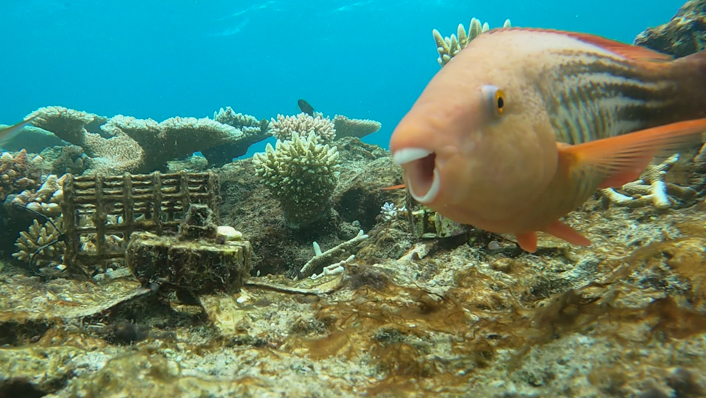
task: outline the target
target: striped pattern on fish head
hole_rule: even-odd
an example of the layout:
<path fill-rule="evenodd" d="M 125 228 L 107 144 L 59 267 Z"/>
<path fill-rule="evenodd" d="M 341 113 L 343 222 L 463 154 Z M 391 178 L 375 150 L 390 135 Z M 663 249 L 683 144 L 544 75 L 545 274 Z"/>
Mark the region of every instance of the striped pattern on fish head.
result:
<path fill-rule="evenodd" d="M 403 167 L 407 187 L 416 200 L 459 222 L 473 224 L 482 228 L 485 221 L 503 220 L 526 208 L 526 203 L 539 196 L 554 175 L 557 163 L 557 153 L 554 133 L 540 93 L 536 86 L 536 79 L 542 72 L 543 64 L 536 60 L 538 50 L 532 40 L 515 35 L 496 34 L 482 34 L 457 55 L 432 79 L 407 115 L 402 120 L 393 133 L 390 146 L 394 161 Z"/>

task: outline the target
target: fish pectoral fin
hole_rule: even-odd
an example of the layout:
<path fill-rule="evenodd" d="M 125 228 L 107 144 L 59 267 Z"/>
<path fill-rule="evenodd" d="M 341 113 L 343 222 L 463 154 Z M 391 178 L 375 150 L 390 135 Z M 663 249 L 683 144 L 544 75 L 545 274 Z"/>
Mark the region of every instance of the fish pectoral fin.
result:
<path fill-rule="evenodd" d="M 655 156 L 669 156 L 689 146 L 703 142 L 702 135 L 706 130 L 706 118 L 674 123 L 656 127 L 618 136 L 576 145 L 557 145 L 560 157 L 574 175 L 581 175 L 581 172 L 590 172 L 591 178 L 601 178 L 600 188 L 619 187 L 629 182 L 635 181 Z"/>
<path fill-rule="evenodd" d="M 544 229 L 543 231 L 556 237 L 566 241 L 572 244 L 580 246 L 588 246 L 591 244 L 590 240 L 580 234 L 575 230 L 567 225 L 558 220 L 557 220 Z"/>
<path fill-rule="evenodd" d="M 528 252 L 533 253 L 537 250 L 537 237 L 535 232 L 529 232 L 531 233 L 517 234 L 516 237 L 517 243 L 519 244 L 520 248 Z"/>

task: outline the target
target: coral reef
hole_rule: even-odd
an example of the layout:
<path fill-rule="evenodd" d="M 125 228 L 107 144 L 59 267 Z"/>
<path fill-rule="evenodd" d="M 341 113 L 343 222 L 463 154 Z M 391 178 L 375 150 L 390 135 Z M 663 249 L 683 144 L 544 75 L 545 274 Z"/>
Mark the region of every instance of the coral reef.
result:
<path fill-rule="evenodd" d="M 65 175 L 60 178 L 55 175 L 49 175 L 40 188 L 35 191 L 26 190 L 15 196 L 10 204 L 15 208 L 26 208 L 33 212 L 43 214 L 50 217 L 59 216 L 61 212 L 60 204 L 63 199 L 63 183 L 66 177 Z"/>
<path fill-rule="evenodd" d="M 48 221 L 42 225 L 35 219 L 28 230 L 21 232 L 19 237 L 15 243 L 17 251 L 11 255 L 18 260 L 30 264 L 31 269 L 40 268 L 46 266 L 54 266 L 61 265 L 65 248 L 65 244 L 61 239 L 62 218 L 58 217 L 53 223 Z"/>
<path fill-rule="evenodd" d="M 294 133 L 302 137 L 308 137 L 312 132 L 318 143 L 327 143 L 332 141 L 336 136 L 336 131 L 333 122 L 327 117 L 325 118 L 319 114 L 313 117 L 305 113 L 301 113 L 295 116 L 286 116 L 279 114 L 276 119 L 272 119 L 269 125 L 272 135 L 279 140 L 284 141 L 291 140 Z"/>
<path fill-rule="evenodd" d="M 682 57 L 703 50 L 706 46 L 706 2 L 702 0 L 690 0 L 683 5 L 669 22 L 659 26 L 647 29 L 636 37 L 634 44 L 643 46 L 678 57 Z"/>
<path fill-rule="evenodd" d="M 43 159 L 37 155 L 30 160 L 27 151 L 23 150 L 14 155 L 8 152 L 4 152 L 0 157 L 0 201 L 5 201 L 8 195 L 28 189 L 32 189 L 39 185 L 41 178 L 41 168 Z"/>
<path fill-rule="evenodd" d="M 597 195 L 562 220 L 594 243 L 580 248 L 541 233 L 536 253 L 523 252 L 511 239 L 454 223 L 414 202 L 404 190 L 379 189 L 401 183 L 401 172 L 384 149 L 360 142 L 365 128 L 346 136 L 333 120 L 335 135 L 325 142 L 313 130 L 297 131 L 252 159 L 238 159 L 208 173 L 65 177 L 62 192 L 60 178 L 36 172 L 26 188 L 14 183 L 28 174 L 16 169 L 15 158 L 29 165 L 27 153 L 1 157 L 16 174 L 7 186 L 8 205 L 14 198 L 39 209 L 63 195 L 64 223 L 54 230 L 36 220 L 18 241 L 16 257 L 26 261 L 43 243 L 58 240 L 65 227 L 68 257 L 85 260 L 86 273 L 62 269 L 60 243 L 37 256 L 42 272 L 28 277 L 26 268 L 0 260 L 0 396 L 173 396 L 450 397 L 698 397 L 706 395 L 706 225 L 704 202 L 706 145 L 695 157 L 688 153 L 655 162 L 636 182 L 610 192 L 625 194 L 627 205 L 604 206 L 609 197 Z M 160 123 L 130 120 L 155 130 L 136 140 L 123 131 L 107 132 L 105 118 L 66 111 L 55 128 L 75 116 L 76 137 L 107 142 L 121 136 L 138 147 L 159 145 Z M 256 119 L 226 109 L 214 115 L 241 131 L 257 132 Z M 76 161 L 75 148 L 53 158 L 68 168 Z M 193 158 L 182 164 L 203 165 L 203 158 Z M 78 257 L 78 249 L 88 249 L 92 256 Z M 61 278 L 46 278 L 51 268 Z M 121 263 L 127 254 L 130 269 Z"/>
<path fill-rule="evenodd" d="M 139 166 L 136 172 L 145 172 L 162 169 L 167 161 L 188 156 L 195 152 L 204 150 L 224 144 L 234 144 L 242 140 L 244 136 L 243 132 L 231 126 L 206 118 L 199 119 L 175 117 L 159 123 L 151 119 L 143 120 L 118 115 L 112 118 L 103 126 L 103 130 L 118 138 L 123 134 L 134 140 L 142 150 L 138 160 Z M 245 150 L 250 145 L 246 144 Z"/>
<path fill-rule="evenodd" d="M 351 137 L 362 138 L 368 135 L 379 131 L 381 127 L 381 123 L 370 119 L 351 119 L 345 116 L 339 115 L 335 115 L 333 119 L 335 134 L 337 140 L 346 137 Z"/>
<path fill-rule="evenodd" d="M 257 175 L 261 177 L 262 181 L 278 199 L 282 207 L 285 218 L 290 226 L 296 228 L 304 227 L 329 216 L 330 200 L 338 180 L 338 152 L 335 146 L 323 145 L 319 143 L 319 136 L 315 131 L 310 131 L 307 136 L 301 138 L 297 132 L 293 130 L 290 141 L 283 141 L 278 139 L 274 148 L 268 143 L 265 153 L 254 154 L 253 161 Z M 273 132 L 277 127 L 273 126 Z"/>
<path fill-rule="evenodd" d="M 462 24 L 458 25 L 456 34 L 453 34 L 449 37 L 442 37 L 439 31 L 435 29 L 432 32 L 437 47 L 437 51 L 439 56 L 437 60 L 442 67 L 448 63 L 454 56 L 468 45 L 475 38 L 482 33 L 490 29 L 487 23 L 482 24 L 476 17 L 471 19 L 468 32 Z M 503 27 L 510 27 L 512 22 L 508 19 L 504 22 Z"/>
<path fill-rule="evenodd" d="M 211 165 L 221 166 L 232 161 L 232 159 L 244 155 L 247 151 L 249 146 L 257 142 L 264 140 L 270 136 L 269 125 L 269 121 L 266 119 L 259 120 L 253 116 L 235 113 L 231 106 L 214 113 L 214 120 L 218 122 L 232 126 L 242 131 L 244 135 L 242 139 L 235 143 L 228 143 L 219 145 L 202 151 L 203 154 L 208 160 Z"/>
<path fill-rule="evenodd" d="M 68 173 L 79 175 L 83 173 L 86 169 L 90 160 L 85 154 L 82 148 L 76 145 L 69 145 L 53 146 L 47 147 L 40 151 L 40 156 L 44 159 L 42 169 L 44 173 L 60 175 Z"/>
<path fill-rule="evenodd" d="M 195 152 L 226 145 L 228 147 L 220 150 L 234 153 L 229 160 L 246 152 L 251 144 L 265 138 L 262 134 L 253 135 L 244 133 L 235 127 L 206 118 L 201 119 L 176 117 L 165 120 L 159 123 L 151 119 L 144 120 L 118 115 L 109 119 L 88 113 L 56 106 L 40 108 L 28 116 L 35 117 L 34 125 L 55 134 L 60 138 L 70 143 L 81 147 L 89 158 L 87 173 L 119 174 L 126 172 L 148 172 L 164 168 L 168 161 L 186 157 Z"/>
<path fill-rule="evenodd" d="M 400 173 L 386 151 L 351 137 L 335 141 L 340 175 L 331 199 L 332 217 L 324 227 L 305 232 L 288 233 L 277 198 L 262 184 L 254 159 L 238 160 L 220 169 L 223 220 L 252 241 L 252 272 L 244 276 L 239 292 L 227 293 L 200 289 L 197 299 L 179 290 L 163 290 L 165 274 L 155 283 L 134 280 L 133 276 L 97 278 L 90 282 L 63 278 L 41 282 L 10 266 L 0 272 L 0 389 L 31 390 L 63 398 L 97 393 L 131 396 L 268 395 L 339 397 L 371 396 L 454 397 L 472 393 L 489 398 L 513 396 L 566 396 L 594 398 L 609 396 L 700 396 L 706 387 L 706 310 L 704 254 L 706 215 L 697 207 L 673 206 L 658 213 L 651 207 L 602 207 L 600 199 L 593 199 L 565 220 L 595 242 L 591 247 L 575 247 L 542 235 L 537 253 L 526 254 L 505 238 L 470 229 L 418 239 L 419 228 L 449 228 L 433 214 L 419 213 L 420 221 L 410 222 L 423 208 L 408 202 L 404 192 L 378 189 L 400 183 Z M 188 218 L 207 226 L 188 230 L 190 236 L 213 236 L 215 224 L 210 216 L 198 210 Z M 322 249 L 344 246 L 363 229 L 370 235 L 348 251 L 326 258 Z M 312 242 L 320 246 L 315 278 L 301 278 L 299 271 L 312 257 Z M 379 212 L 385 202 L 408 211 L 386 219 Z M 220 227 L 223 243 L 242 235 Z M 171 246 L 183 243 L 174 237 Z"/>

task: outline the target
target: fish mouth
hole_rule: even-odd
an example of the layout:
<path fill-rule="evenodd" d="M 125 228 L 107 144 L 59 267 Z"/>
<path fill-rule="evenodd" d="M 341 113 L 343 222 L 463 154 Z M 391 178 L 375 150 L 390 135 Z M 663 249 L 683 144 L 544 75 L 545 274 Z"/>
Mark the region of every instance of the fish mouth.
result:
<path fill-rule="evenodd" d="M 410 193 L 413 198 L 420 203 L 425 204 L 431 203 L 438 195 L 440 191 L 441 181 L 440 174 L 436 166 L 436 154 L 432 151 L 421 148 L 404 148 L 396 151 L 393 155 L 393 162 L 398 165 L 402 166 L 406 175 L 406 183 Z"/>

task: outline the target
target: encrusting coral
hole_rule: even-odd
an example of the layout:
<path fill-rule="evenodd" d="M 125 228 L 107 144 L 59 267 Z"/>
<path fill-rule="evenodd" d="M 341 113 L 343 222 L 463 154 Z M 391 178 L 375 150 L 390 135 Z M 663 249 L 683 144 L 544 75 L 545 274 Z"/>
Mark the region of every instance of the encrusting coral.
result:
<path fill-rule="evenodd" d="M 338 151 L 336 147 L 318 143 L 318 135 L 314 131 L 310 131 L 306 137 L 300 137 L 296 131 L 292 133 L 291 140 L 283 141 L 278 139 L 274 148 L 268 143 L 265 153 L 258 153 L 253 156 L 253 161 L 257 175 L 279 201 L 281 205 L 286 219 L 290 227 L 303 227 L 328 216 L 331 205 L 330 200 L 338 180 Z"/>
<path fill-rule="evenodd" d="M 477 18 L 472 18 L 470 24 L 468 33 L 462 24 L 458 25 L 456 34 L 453 34 L 449 37 L 442 37 L 438 30 L 434 29 L 432 33 L 437 46 L 437 51 L 439 55 L 437 61 L 442 67 L 452 59 L 457 53 L 463 49 L 474 39 L 480 34 L 489 30 L 489 25 L 486 23 L 482 24 Z M 511 21 L 508 19 L 503 23 L 503 28 L 511 27 Z"/>

